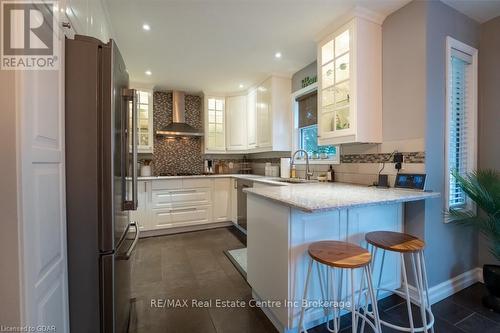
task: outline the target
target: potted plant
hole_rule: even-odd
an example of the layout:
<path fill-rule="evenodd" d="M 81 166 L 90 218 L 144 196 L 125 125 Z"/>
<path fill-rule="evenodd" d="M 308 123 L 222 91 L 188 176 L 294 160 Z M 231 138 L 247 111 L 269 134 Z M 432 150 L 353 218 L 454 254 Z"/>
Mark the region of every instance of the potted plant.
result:
<path fill-rule="evenodd" d="M 490 251 L 495 258 L 500 262 L 500 172 L 493 170 L 480 170 L 466 174 L 463 176 L 453 171 L 453 176 L 456 180 L 459 186 L 464 192 L 476 205 L 481 211 L 477 213 L 458 209 L 450 209 L 447 215 L 449 220 L 456 221 L 462 224 L 472 226 L 477 229 L 489 239 L 490 243 Z M 500 313 L 500 265 L 485 264 L 483 267 L 483 274 L 484 282 L 489 293 L 487 296 L 483 297 L 483 305 L 495 311 Z"/>

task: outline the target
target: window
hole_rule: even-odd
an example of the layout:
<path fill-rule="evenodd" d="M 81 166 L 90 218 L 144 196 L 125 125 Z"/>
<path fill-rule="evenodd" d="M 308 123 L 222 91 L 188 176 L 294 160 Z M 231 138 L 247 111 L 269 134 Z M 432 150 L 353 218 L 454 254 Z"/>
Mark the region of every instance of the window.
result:
<path fill-rule="evenodd" d="M 298 105 L 298 148 L 306 150 L 312 163 L 322 163 L 335 164 L 339 163 L 339 151 L 338 146 L 327 145 L 322 147 L 318 145 L 317 104 L 317 91 L 313 91 L 295 98 Z"/>
<path fill-rule="evenodd" d="M 475 207 L 458 185 L 451 172 L 455 171 L 462 175 L 475 170 L 477 163 L 477 59 L 477 50 L 452 38 L 447 37 L 447 75 L 446 98 L 447 107 L 446 118 L 446 182 L 446 188 L 447 208 L 471 210 Z"/>

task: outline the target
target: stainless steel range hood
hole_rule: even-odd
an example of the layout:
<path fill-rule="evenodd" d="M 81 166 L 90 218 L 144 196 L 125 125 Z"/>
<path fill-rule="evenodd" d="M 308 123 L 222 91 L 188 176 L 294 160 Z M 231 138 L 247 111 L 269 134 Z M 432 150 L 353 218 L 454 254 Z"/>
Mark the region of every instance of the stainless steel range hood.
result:
<path fill-rule="evenodd" d="M 171 137 L 198 137 L 203 136 L 203 132 L 191 126 L 185 122 L 185 96 L 184 92 L 177 91 L 173 91 L 172 95 L 173 103 L 173 122 L 164 128 L 156 131 L 156 135 L 159 135 Z"/>

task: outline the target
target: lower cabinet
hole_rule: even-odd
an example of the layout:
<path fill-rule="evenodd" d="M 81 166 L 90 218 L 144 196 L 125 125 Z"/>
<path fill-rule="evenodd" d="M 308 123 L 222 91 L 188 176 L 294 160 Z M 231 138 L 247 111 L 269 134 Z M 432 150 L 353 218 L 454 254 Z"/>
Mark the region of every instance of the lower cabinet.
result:
<path fill-rule="evenodd" d="M 138 210 L 131 212 L 131 219 L 139 224 L 141 231 L 151 231 L 179 227 L 184 227 L 217 222 L 231 221 L 233 212 L 232 199 L 234 195 L 233 190 L 233 179 L 228 178 L 194 179 L 188 179 L 158 180 L 138 181 Z"/>
<path fill-rule="evenodd" d="M 213 179 L 213 218 L 215 222 L 230 221 L 231 184 L 231 180 L 233 179 L 227 178 Z"/>

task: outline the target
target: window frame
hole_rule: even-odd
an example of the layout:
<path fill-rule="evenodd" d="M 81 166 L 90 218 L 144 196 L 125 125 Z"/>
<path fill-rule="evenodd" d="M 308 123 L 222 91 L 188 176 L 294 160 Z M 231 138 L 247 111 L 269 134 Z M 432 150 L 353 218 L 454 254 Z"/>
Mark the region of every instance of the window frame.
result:
<path fill-rule="evenodd" d="M 476 170 L 477 166 L 478 134 L 478 50 L 447 35 L 446 42 L 446 57 L 445 61 L 446 65 L 446 95 L 445 139 L 445 206 L 447 212 L 452 208 L 456 208 L 450 206 L 450 184 L 451 172 L 449 160 L 450 130 L 450 124 L 452 111 L 451 94 L 452 96 L 451 81 L 451 75 L 452 67 L 451 63 L 452 49 L 471 55 L 472 61 L 467 68 L 467 74 L 470 79 L 471 88 L 466 90 L 466 116 L 469 123 L 467 135 L 467 167 L 466 172 L 470 172 Z M 474 202 L 467 197 L 464 206 L 457 209 L 476 213 L 476 208 Z"/>
<path fill-rule="evenodd" d="M 292 150 L 295 151 L 301 148 L 301 138 L 300 129 L 298 125 L 299 119 L 299 103 L 295 100 L 299 97 L 307 94 L 313 91 L 318 89 L 318 81 L 291 94 L 291 99 L 293 127 L 294 129 L 292 133 Z M 331 159 L 310 159 L 309 162 L 311 164 L 315 164 L 319 165 L 323 164 L 330 165 L 336 165 L 340 164 L 341 146 L 339 145 L 333 145 L 337 147 L 337 154 Z M 305 159 L 298 159 L 294 162 L 297 164 L 306 164 Z M 318 117 L 318 122 L 317 124 L 319 132 L 319 114 Z M 319 92 L 318 97 L 319 99 Z M 319 103 L 318 106 L 319 109 Z"/>

